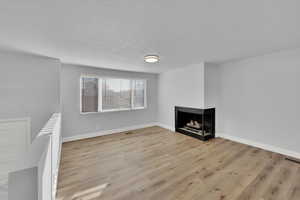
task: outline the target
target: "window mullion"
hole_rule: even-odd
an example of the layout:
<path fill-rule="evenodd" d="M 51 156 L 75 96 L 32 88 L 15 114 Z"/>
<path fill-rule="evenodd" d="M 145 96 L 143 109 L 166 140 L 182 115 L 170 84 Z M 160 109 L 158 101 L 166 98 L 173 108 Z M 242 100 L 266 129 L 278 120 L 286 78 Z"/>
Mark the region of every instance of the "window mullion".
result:
<path fill-rule="evenodd" d="M 133 80 L 131 80 L 131 109 L 134 109 L 134 92 L 135 86 L 134 88 L 135 81 Z"/>
<path fill-rule="evenodd" d="M 103 97 L 102 94 L 103 96 L 102 90 L 102 86 L 103 82 L 102 84 L 102 79 L 98 78 L 98 112 L 102 112 L 103 110 L 103 106 L 101 105 L 103 105 L 102 101 Z"/>
<path fill-rule="evenodd" d="M 123 80 L 119 79 L 119 86 L 120 84 L 119 89 L 119 94 L 118 107 L 119 111 L 121 108 L 121 96 L 122 88 L 121 90 L 122 86 L 122 81 Z"/>
<path fill-rule="evenodd" d="M 147 106 L 147 81 L 146 80 L 142 81 L 144 82 L 144 108 L 148 107 Z"/>

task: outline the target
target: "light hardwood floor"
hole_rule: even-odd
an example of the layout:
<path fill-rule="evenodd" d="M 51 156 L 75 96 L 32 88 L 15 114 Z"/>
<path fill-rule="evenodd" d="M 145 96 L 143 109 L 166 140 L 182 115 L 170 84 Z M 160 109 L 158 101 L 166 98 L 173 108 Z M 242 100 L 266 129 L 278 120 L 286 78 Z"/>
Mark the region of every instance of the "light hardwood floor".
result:
<path fill-rule="evenodd" d="M 207 142 L 202 141 L 158 127 L 152 127 L 133 131 L 128 134 L 122 133 L 77 141 L 63 144 L 61 165 L 58 185 L 57 200 L 135 200 L 268 200 L 300 200 L 300 165 L 286 160 L 284 156 L 242 144 L 218 138 Z"/>

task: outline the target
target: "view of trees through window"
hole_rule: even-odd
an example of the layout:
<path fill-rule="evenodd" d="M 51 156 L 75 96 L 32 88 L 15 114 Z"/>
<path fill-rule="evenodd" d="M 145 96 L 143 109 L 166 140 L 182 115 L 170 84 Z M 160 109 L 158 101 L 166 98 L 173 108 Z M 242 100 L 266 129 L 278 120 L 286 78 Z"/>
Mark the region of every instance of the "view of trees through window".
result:
<path fill-rule="evenodd" d="M 144 80 L 117 79 L 115 78 L 92 78 L 82 77 L 81 82 L 81 88 L 82 90 L 81 95 L 82 101 L 81 112 L 95 112 L 108 111 L 119 110 L 143 108 L 145 108 L 146 81 Z"/>

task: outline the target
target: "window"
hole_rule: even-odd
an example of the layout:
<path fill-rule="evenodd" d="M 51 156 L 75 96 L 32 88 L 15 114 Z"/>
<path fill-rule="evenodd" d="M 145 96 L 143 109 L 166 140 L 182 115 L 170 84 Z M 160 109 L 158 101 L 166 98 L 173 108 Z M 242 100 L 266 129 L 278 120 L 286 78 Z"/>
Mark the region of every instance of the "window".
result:
<path fill-rule="evenodd" d="M 86 77 L 82 78 L 81 96 L 82 104 L 82 112 L 97 112 L 98 110 L 98 79 L 96 78 L 91 78 Z"/>
<path fill-rule="evenodd" d="M 146 80 L 132 80 L 128 79 L 106 78 L 94 77 L 82 76 L 80 80 L 81 82 L 81 112 L 84 113 L 99 112 L 118 111 L 123 110 L 142 109 L 146 108 Z"/>
<path fill-rule="evenodd" d="M 136 80 L 132 81 L 133 98 L 133 106 L 136 108 L 143 108 L 145 103 L 145 89 L 144 91 L 145 85 L 145 81 L 141 80 Z"/>

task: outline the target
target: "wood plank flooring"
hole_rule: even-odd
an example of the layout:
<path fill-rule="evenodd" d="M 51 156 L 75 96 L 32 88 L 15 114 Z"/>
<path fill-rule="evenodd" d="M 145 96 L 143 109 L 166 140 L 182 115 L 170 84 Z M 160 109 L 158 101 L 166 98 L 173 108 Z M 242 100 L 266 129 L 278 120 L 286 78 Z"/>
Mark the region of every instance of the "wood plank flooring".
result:
<path fill-rule="evenodd" d="M 300 165 L 286 160 L 284 156 L 242 144 L 218 138 L 207 142 L 202 141 L 158 127 L 151 127 L 126 133 L 122 133 L 82 140 L 63 144 L 62 155 L 58 185 L 57 200 L 191 200 L 300 200 Z"/>

